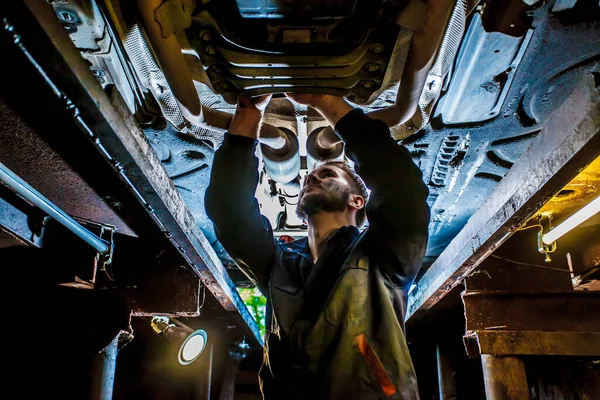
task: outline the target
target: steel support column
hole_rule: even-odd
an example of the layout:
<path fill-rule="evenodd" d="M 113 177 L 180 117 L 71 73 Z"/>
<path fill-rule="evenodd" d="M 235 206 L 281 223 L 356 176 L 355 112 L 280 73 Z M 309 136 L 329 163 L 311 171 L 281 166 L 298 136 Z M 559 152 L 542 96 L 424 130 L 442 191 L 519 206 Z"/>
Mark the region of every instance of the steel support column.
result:
<path fill-rule="evenodd" d="M 232 357 L 230 357 L 227 362 L 223 379 L 221 389 L 219 400 L 233 400 L 235 396 L 235 387 L 236 375 L 238 368 L 238 362 Z"/>
<path fill-rule="evenodd" d="M 196 382 L 197 382 L 197 386 L 195 388 L 194 400 L 211 400 L 212 381 L 213 365 L 213 361 L 214 343 L 209 343 L 205 351 L 208 351 L 208 361 L 205 367 L 201 371 Z"/>
<path fill-rule="evenodd" d="M 448 343 L 442 341 L 436 344 L 436 351 L 437 369 L 439 392 L 439 400 L 454 400 L 458 399 L 458 396 L 456 380 L 456 372 L 452 364 L 452 358 L 448 347 Z"/>
<path fill-rule="evenodd" d="M 129 341 L 132 337 L 130 333 L 121 330 L 115 337 L 103 350 L 99 352 L 94 361 L 93 372 L 91 383 L 91 390 L 90 399 L 95 400 L 111 400 L 113 395 L 116 365 L 117 357 L 119 349 L 119 345 L 124 341 Z"/>

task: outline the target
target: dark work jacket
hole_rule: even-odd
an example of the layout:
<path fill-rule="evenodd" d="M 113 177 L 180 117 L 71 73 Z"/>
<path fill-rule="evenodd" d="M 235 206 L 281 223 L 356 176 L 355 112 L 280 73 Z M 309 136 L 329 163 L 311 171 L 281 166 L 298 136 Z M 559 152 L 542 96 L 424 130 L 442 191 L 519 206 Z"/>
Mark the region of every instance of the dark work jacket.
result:
<path fill-rule="evenodd" d="M 369 118 L 359 110 L 353 110 L 343 117 L 334 128 L 345 144 L 345 153 L 354 163 L 354 168 L 371 191 L 367 207 L 368 228 L 361 232 L 355 227 L 343 227 L 332 236 L 317 263 L 313 265 L 307 238 L 288 243 L 275 240 L 268 220 L 264 217 L 254 196 L 259 179 L 255 140 L 226 133 L 222 146 L 216 152 L 205 203 L 208 215 L 214 223 L 218 238 L 240 268 L 252 279 L 267 298 L 267 334 L 263 367 L 260 372 L 261 386 L 265 399 L 418 399 L 417 384 L 404 333 L 407 291 L 421 265 L 427 242 L 429 211 L 426 201 L 428 191 L 422 180 L 421 171 L 413 162 L 409 152 L 391 138 L 389 129 L 383 122 Z"/>

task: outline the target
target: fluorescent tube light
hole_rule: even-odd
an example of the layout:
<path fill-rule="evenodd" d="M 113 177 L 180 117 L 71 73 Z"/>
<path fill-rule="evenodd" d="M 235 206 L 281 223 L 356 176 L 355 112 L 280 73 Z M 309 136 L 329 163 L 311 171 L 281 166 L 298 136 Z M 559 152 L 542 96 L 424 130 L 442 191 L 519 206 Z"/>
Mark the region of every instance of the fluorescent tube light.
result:
<path fill-rule="evenodd" d="M 544 244 L 549 245 L 571 230 L 579 225 L 600 211 L 600 196 L 578 211 L 562 223 L 541 237 Z"/>

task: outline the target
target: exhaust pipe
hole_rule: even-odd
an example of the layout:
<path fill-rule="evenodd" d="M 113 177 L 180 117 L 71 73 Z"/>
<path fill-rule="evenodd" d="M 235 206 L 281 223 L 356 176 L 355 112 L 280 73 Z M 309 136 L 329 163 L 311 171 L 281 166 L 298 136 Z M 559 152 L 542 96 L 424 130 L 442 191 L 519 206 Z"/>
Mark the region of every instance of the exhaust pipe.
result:
<path fill-rule="evenodd" d="M 447 27 L 456 5 L 456 1 L 444 0 L 430 0 L 427 4 L 427 14 L 424 25 L 413 33 L 412 40 L 398 90 L 395 105 L 368 113 L 371 117 L 383 121 L 390 127 L 396 126 L 405 123 L 415 115 L 424 86 Z"/>
<path fill-rule="evenodd" d="M 261 144 L 261 151 L 266 171 L 270 178 L 274 181 L 279 183 L 286 184 L 294 180 L 299 175 L 300 169 L 300 165 L 299 142 L 297 136 L 291 131 L 285 128 L 280 128 L 279 131 L 285 135 L 286 145 L 279 149 L 275 149 L 264 144 Z"/>
<path fill-rule="evenodd" d="M 313 130 L 309 135 L 307 141 L 307 163 L 308 171 L 313 171 L 318 163 L 328 161 L 342 161 L 344 157 L 344 147 L 343 143 L 330 126 L 325 126 Z"/>

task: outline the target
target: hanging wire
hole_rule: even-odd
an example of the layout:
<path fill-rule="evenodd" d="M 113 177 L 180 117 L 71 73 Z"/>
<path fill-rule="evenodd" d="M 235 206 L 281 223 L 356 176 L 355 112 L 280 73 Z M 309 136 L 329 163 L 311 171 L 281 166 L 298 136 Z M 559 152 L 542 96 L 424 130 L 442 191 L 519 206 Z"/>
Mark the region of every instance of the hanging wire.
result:
<path fill-rule="evenodd" d="M 521 227 L 517 229 L 517 231 L 521 231 L 537 227 L 542 228 L 541 224 L 538 223 L 538 224 L 533 225 L 529 226 Z"/>
<path fill-rule="evenodd" d="M 491 254 L 490 257 L 504 261 L 514 264 L 519 265 L 532 267 L 544 269 L 551 270 L 568 273 L 570 274 L 570 271 L 568 270 L 557 268 L 550 267 L 534 264 L 526 263 L 518 261 L 505 258 L 495 255 Z"/>

